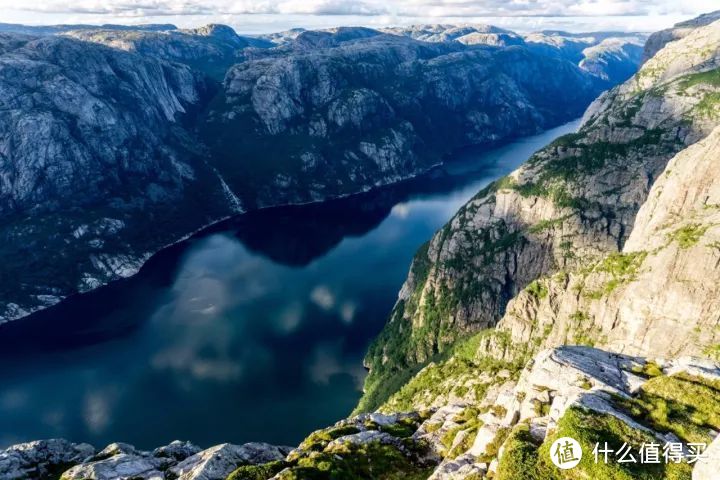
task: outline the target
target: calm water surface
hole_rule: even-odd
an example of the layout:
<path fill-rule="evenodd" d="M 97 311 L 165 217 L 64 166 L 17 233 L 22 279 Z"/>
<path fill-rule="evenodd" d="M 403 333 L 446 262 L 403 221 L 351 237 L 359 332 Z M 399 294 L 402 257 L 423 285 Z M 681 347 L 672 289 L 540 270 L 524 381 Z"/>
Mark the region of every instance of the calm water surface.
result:
<path fill-rule="evenodd" d="M 75 298 L 33 317 L 0 327 L 0 446 L 40 438 L 63 437 L 100 446 L 121 440 L 145 449 L 155 447 L 176 439 L 187 439 L 204 447 L 223 442 L 263 441 L 294 446 L 313 429 L 325 426 L 347 415 L 358 401 L 365 372 L 361 361 L 370 341 L 379 333 L 395 300 L 415 250 L 443 225 L 463 203 L 490 181 L 512 170 L 553 138 L 576 129 L 578 121 L 488 152 L 463 152 L 454 162 L 421 178 L 379 191 L 317 205 L 277 208 L 245 215 L 214 227 L 153 257 L 136 277 Z"/>

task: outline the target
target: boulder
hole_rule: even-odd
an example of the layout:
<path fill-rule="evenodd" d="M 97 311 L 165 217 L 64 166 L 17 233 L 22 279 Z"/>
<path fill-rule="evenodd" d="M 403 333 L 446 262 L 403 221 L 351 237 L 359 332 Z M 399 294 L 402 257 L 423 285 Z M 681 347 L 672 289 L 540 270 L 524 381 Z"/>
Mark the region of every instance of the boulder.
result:
<path fill-rule="evenodd" d="M 142 456 L 124 453 L 118 453 L 105 459 L 90 462 L 75 466 L 67 471 L 61 476 L 61 480 L 117 480 L 122 479 L 145 480 L 164 480 L 164 475 L 160 470 L 161 464 L 160 460 Z"/>
<path fill-rule="evenodd" d="M 224 480 L 227 476 L 241 465 L 250 464 L 260 464 L 284 459 L 288 452 L 283 448 L 263 443 L 248 443 L 241 446 L 225 443 L 199 452 L 187 458 L 169 469 L 169 473 L 178 480 Z"/>
<path fill-rule="evenodd" d="M 63 439 L 49 439 L 19 444 L 10 447 L 0 453 L 0 480 L 24 480 L 39 479 L 73 465 L 81 462 L 95 453 L 95 449 L 87 444 L 75 444 Z"/>

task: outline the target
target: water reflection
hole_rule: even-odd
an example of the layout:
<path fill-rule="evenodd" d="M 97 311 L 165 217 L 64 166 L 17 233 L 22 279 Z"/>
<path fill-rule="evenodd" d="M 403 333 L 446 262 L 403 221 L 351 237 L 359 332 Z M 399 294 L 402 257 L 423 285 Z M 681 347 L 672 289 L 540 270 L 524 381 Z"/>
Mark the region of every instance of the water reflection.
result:
<path fill-rule="evenodd" d="M 510 170 L 553 137 L 574 128 L 572 124 L 485 154 L 470 153 L 448 167 L 402 185 L 321 205 L 272 209 L 232 219 L 153 257 L 137 276 L 72 300 L 30 318 L 0 327 L 0 445 L 32 439 L 60 436 L 101 446 L 112 441 L 126 441 L 147 449 L 181 437 L 203 445 L 254 440 L 293 445 L 312 430 L 345 416 L 358 400 L 363 377 L 362 358 L 369 342 L 383 325 L 415 250 L 467 200 L 490 180 Z"/>

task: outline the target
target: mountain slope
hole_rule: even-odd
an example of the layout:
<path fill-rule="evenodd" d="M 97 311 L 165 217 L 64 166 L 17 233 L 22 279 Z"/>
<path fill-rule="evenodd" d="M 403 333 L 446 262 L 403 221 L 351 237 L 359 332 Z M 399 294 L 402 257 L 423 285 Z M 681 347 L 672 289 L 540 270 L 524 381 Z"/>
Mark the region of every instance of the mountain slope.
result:
<path fill-rule="evenodd" d="M 670 28 L 653 33 L 648 39 L 645 45 L 642 61 L 643 63 L 651 58 L 669 42 L 681 39 L 690 33 L 695 29 L 702 26 L 709 25 L 720 18 L 720 9 L 677 24 Z"/>
<path fill-rule="evenodd" d="M 419 367 L 459 339 L 481 329 L 494 326 L 505 312 L 508 301 L 526 287 L 545 294 L 535 280 L 559 272 L 575 272 L 621 249 L 630 235 L 637 213 L 672 156 L 710 133 L 717 123 L 718 95 L 717 71 L 720 22 L 695 30 L 682 41 L 669 44 L 627 82 L 600 97 L 588 111 L 585 122 L 578 133 L 563 137 L 534 155 L 523 167 L 479 193 L 418 253 L 387 326 L 370 349 L 366 361 L 370 371 L 361 408 L 376 408 Z"/>
<path fill-rule="evenodd" d="M 572 116 L 602 86 L 567 62 L 538 57 L 521 48 L 466 47 L 458 44 L 428 44 L 367 29 L 338 29 L 334 32 L 303 32 L 293 44 L 257 54 L 255 58 L 237 65 L 228 72 L 222 93 L 209 105 L 206 119 L 200 126 L 201 135 L 208 142 L 215 166 L 221 171 L 232 189 L 248 204 L 265 205 L 285 199 L 315 200 L 393 182 L 427 169 L 456 147 L 490 144 L 546 128 Z M 334 182 L 317 182 L 318 177 L 330 174 Z M 255 158 L 264 156 L 263 170 L 257 168 Z M 572 95 L 567 95 L 567 84 L 576 85 Z"/>
<path fill-rule="evenodd" d="M 244 59 L 243 49 L 248 47 L 265 48 L 272 46 L 270 42 L 249 37 L 243 37 L 236 34 L 234 30 L 227 26 L 211 24 L 197 29 L 164 31 L 160 32 L 144 30 L 133 31 L 112 29 L 105 30 L 91 29 L 75 30 L 63 33 L 68 36 L 89 42 L 98 43 L 112 47 L 166 60 L 182 63 L 207 74 L 218 81 L 222 81 L 228 68 Z"/>
<path fill-rule="evenodd" d="M 426 42 L 455 42 L 467 45 L 522 46 L 536 54 L 570 61 L 599 79 L 608 82 L 608 87 L 624 81 L 634 74 L 642 57 L 645 37 L 639 34 L 615 32 L 597 32 L 590 34 L 576 34 L 559 31 L 546 31 L 520 35 L 514 32 L 489 25 L 466 25 L 462 26 L 435 24 L 388 28 L 383 31 L 397 35 L 402 35 Z"/>
<path fill-rule="evenodd" d="M 89 290 L 111 280 L 131 275 L 152 252 L 205 224 L 234 212 L 218 175 L 203 161 L 203 154 L 182 124 L 188 112 L 209 93 L 205 79 L 187 67 L 54 35 L 38 39 L 24 38 L 5 50 L 0 58 L 0 104 L 0 209 L 1 227 L 0 318 L 11 319 L 56 302 L 72 292 Z"/>

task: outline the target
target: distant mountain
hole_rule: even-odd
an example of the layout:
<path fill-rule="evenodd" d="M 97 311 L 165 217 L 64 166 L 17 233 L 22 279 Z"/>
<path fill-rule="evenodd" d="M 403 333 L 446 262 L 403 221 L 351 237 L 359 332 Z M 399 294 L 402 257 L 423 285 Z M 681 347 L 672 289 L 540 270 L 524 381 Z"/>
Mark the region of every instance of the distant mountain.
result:
<path fill-rule="evenodd" d="M 257 38 L 238 36 L 232 28 L 215 24 L 196 29 L 163 31 L 112 29 L 85 29 L 65 31 L 65 35 L 85 41 L 106 45 L 110 47 L 133 52 L 143 55 L 183 63 L 212 77 L 218 81 L 222 81 L 229 67 L 244 60 L 243 49 L 248 47 L 265 48 L 273 46 L 271 42 Z"/>
<path fill-rule="evenodd" d="M 510 46 L 515 45 L 524 46 L 535 53 L 571 61 L 590 73 L 614 85 L 628 79 L 636 70 L 641 58 L 645 39 L 645 35 L 634 33 L 614 32 L 574 33 L 550 30 L 522 35 L 490 25 L 466 25 L 462 26 L 437 24 L 390 28 L 383 30 L 389 33 L 406 36 L 422 41 L 433 42 L 457 42 L 469 45 L 482 44 L 496 46 Z"/>
<path fill-rule="evenodd" d="M 13 33 L 40 36 L 47 35 L 51 35 L 78 30 L 96 30 L 100 29 L 104 30 L 125 31 L 169 31 L 178 29 L 175 25 L 169 24 L 154 24 L 124 25 L 107 24 L 101 25 L 75 24 L 71 24 L 40 26 L 33 26 L 18 24 L 0 23 L 0 32 L 5 33 Z"/>

